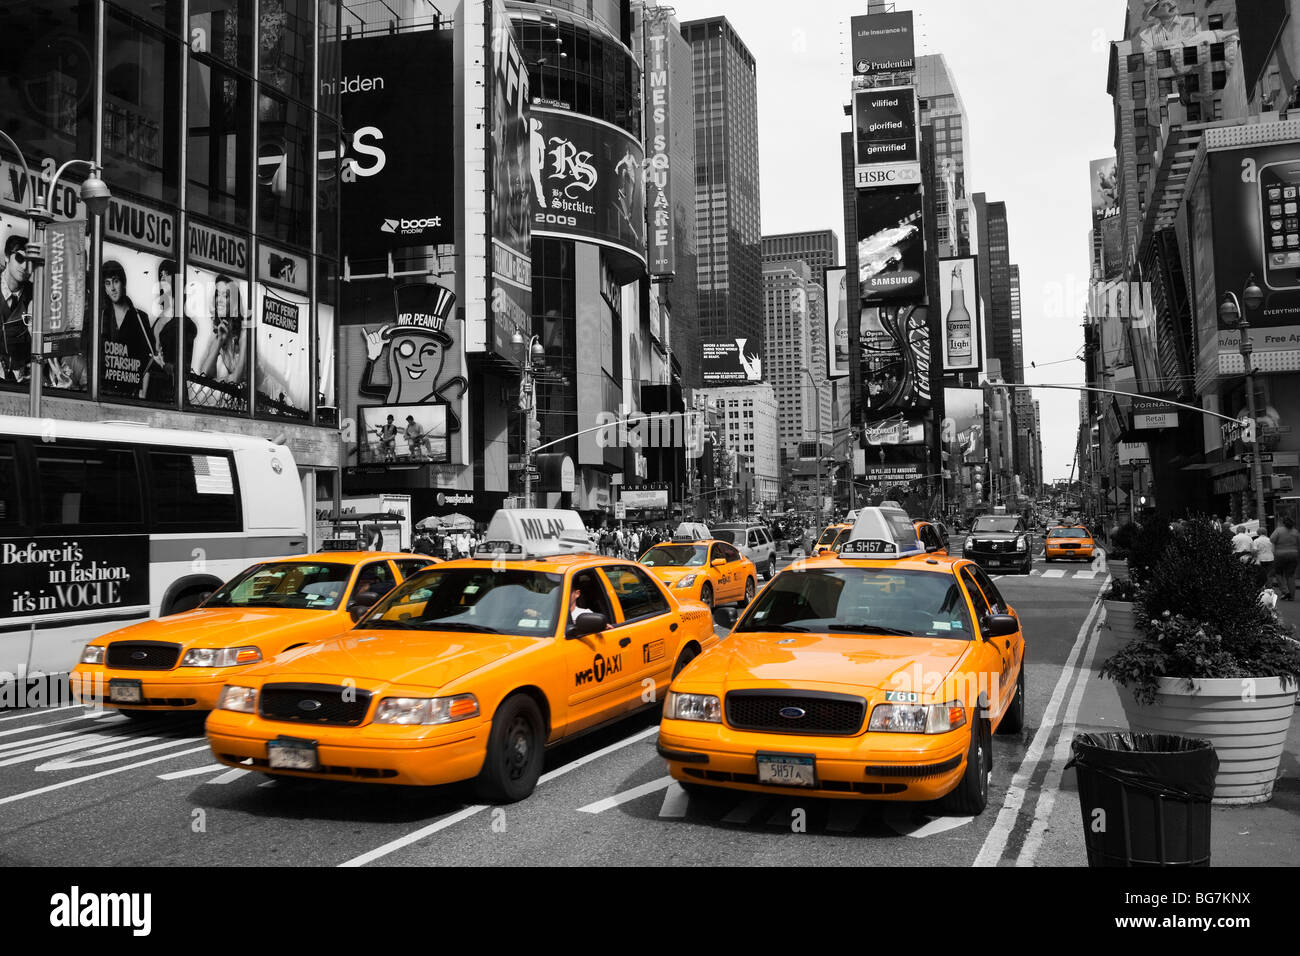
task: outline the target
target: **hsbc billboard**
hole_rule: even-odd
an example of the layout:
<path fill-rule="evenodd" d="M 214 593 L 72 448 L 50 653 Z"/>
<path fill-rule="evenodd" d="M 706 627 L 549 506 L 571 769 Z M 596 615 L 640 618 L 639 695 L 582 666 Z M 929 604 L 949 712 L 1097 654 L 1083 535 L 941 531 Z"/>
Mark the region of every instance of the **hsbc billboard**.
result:
<path fill-rule="evenodd" d="M 342 79 L 339 83 L 343 128 L 347 131 L 341 173 L 342 252 L 354 259 L 383 259 L 388 251 L 404 247 L 449 244 L 455 241 L 454 191 L 453 60 L 452 32 L 435 30 L 354 38 L 342 42 Z"/>

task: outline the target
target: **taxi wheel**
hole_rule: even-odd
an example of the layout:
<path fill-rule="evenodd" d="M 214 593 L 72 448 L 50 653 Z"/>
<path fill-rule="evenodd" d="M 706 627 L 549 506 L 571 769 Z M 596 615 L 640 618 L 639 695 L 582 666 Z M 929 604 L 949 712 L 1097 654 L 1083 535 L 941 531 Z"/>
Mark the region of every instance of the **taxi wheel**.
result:
<path fill-rule="evenodd" d="M 945 801 L 947 809 L 957 814 L 971 816 L 979 815 L 987 807 L 992 757 L 991 742 L 987 724 L 982 721 L 972 729 L 970 745 L 966 760 L 966 770 L 956 788 L 949 793 Z"/>
<path fill-rule="evenodd" d="M 756 584 L 753 577 L 749 577 L 746 583 L 744 597 L 744 605 L 747 605 L 752 602 L 756 592 Z"/>
<path fill-rule="evenodd" d="M 998 728 L 998 734 L 1017 734 L 1024 728 L 1025 719 L 1026 668 L 1023 656 L 1013 700 L 1010 705 Z"/>
<path fill-rule="evenodd" d="M 693 644 L 690 644 L 681 651 L 672 671 L 672 678 L 675 679 L 686 666 L 700 654 L 699 648 Z"/>
<path fill-rule="evenodd" d="M 536 702 L 525 694 L 517 694 L 505 701 L 498 709 L 494 717 L 483 767 L 476 781 L 476 788 L 480 797 L 489 802 L 512 803 L 527 798 L 535 788 L 543 765 L 545 739 L 542 716 Z"/>
<path fill-rule="evenodd" d="M 701 591 L 700 600 L 711 608 L 714 606 L 713 597 L 713 589 L 711 583 L 705 582 L 702 586 Z"/>

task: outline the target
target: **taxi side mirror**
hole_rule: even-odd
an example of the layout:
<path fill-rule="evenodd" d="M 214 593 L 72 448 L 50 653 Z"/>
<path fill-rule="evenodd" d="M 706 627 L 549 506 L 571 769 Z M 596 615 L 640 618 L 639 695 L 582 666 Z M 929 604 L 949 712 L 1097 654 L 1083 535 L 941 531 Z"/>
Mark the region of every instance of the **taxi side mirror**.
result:
<path fill-rule="evenodd" d="M 348 611 L 354 623 L 379 601 L 381 594 L 368 590 L 355 595 L 352 602 L 348 607 Z"/>
<path fill-rule="evenodd" d="M 1014 616 L 1007 614 L 991 614 L 984 617 L 981 623 L 981 632 L 986 639 L 1010 636 L 1019 631 L 1019 622 Z"/>
<path fill-rule="evenodd" d="M 593 612 L 584 612 L 577 617 L 567 636 L 571 638 L 578 638 L 604 631 L 608 625 L 608 621 L 604 615 Z"/>
<path fill-rule="evenodd" d="M 726 564 L 726 559 L 722 558 L 715 558 L 711 563 L 713 567 L 717 567 L 722 566 Z"/>
<path fill-rule="evenodd" d="M 715 622 L 729 628 L 734 627 L 738 620 L 742 610 L 732 606 L 725 606 L 727 607 L 716 608 L 713 615 Z"/>

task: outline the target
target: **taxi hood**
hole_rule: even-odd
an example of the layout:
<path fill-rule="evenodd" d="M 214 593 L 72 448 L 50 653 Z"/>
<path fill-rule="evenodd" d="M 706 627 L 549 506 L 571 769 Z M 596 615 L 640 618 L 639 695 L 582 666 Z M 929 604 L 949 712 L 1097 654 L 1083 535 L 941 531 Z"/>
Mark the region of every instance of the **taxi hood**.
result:
<path fill-rule="evenodd" d="M 301 680 L 306 677 L 354 679 L 364 686 L 391 684 L 438 688 L 479 669 L 532 649 L 545 646 L 546 641 L 531 637 L 493 634 L 429 631 L 351 630 L 331 639 L 285 653 L 276 659 L 273 667 L 259 666 L 248 673 L 270 682 Z"/>
<path fill-rule="evenodd" d="M 278 639 L 290 636 L 297 630 L 311 630 L 330 619 L 331 612 L 322 610 L 248 608 L 199 608 L 194 610 L 138 623 L 104 636 L 112 642 L 144 640 L 181 644 L 185 648 L 209 648 L 230 647 L 267 640 L 278 644 Z M 337 624 L 339 631 L 349 627 L 351 622 L 345 618 Z"/>
<path fill-rule="evenodd" d="M 892 690 L 923 691 L 946 678 L 971 649 L 968 641 L 922 637 L 878 637 L 841 634 L 734 632 L 713 650 L 697 659 L 682 678 L 683 690 L 703 692 L 709 684 L 723 691 L 747 688 L 838 687 L 868 691 Z"/>

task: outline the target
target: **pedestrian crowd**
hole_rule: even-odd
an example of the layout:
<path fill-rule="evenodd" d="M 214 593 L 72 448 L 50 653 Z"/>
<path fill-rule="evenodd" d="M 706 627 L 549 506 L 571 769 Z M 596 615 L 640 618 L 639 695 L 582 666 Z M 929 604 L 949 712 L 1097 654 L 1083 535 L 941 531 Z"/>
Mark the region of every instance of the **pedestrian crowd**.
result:
<path fill-rule="evenodd" d="M 1256 522 L 1235 522 L 1230 514 L 1221 521 L 1217 519 L 1213 523 L 1217 530 L 1232 534 L 1232 547 L 1235 555 L 1244 563 L 1256 568 L 1261 587 L 1281 589 L 1280 600 L 1294 601 L 1296 588 L 1295 579 L 1300 559 L 1300 530 L 1291 516 L 1284 516 L 1271 534 L 1265 534 Z"/>

